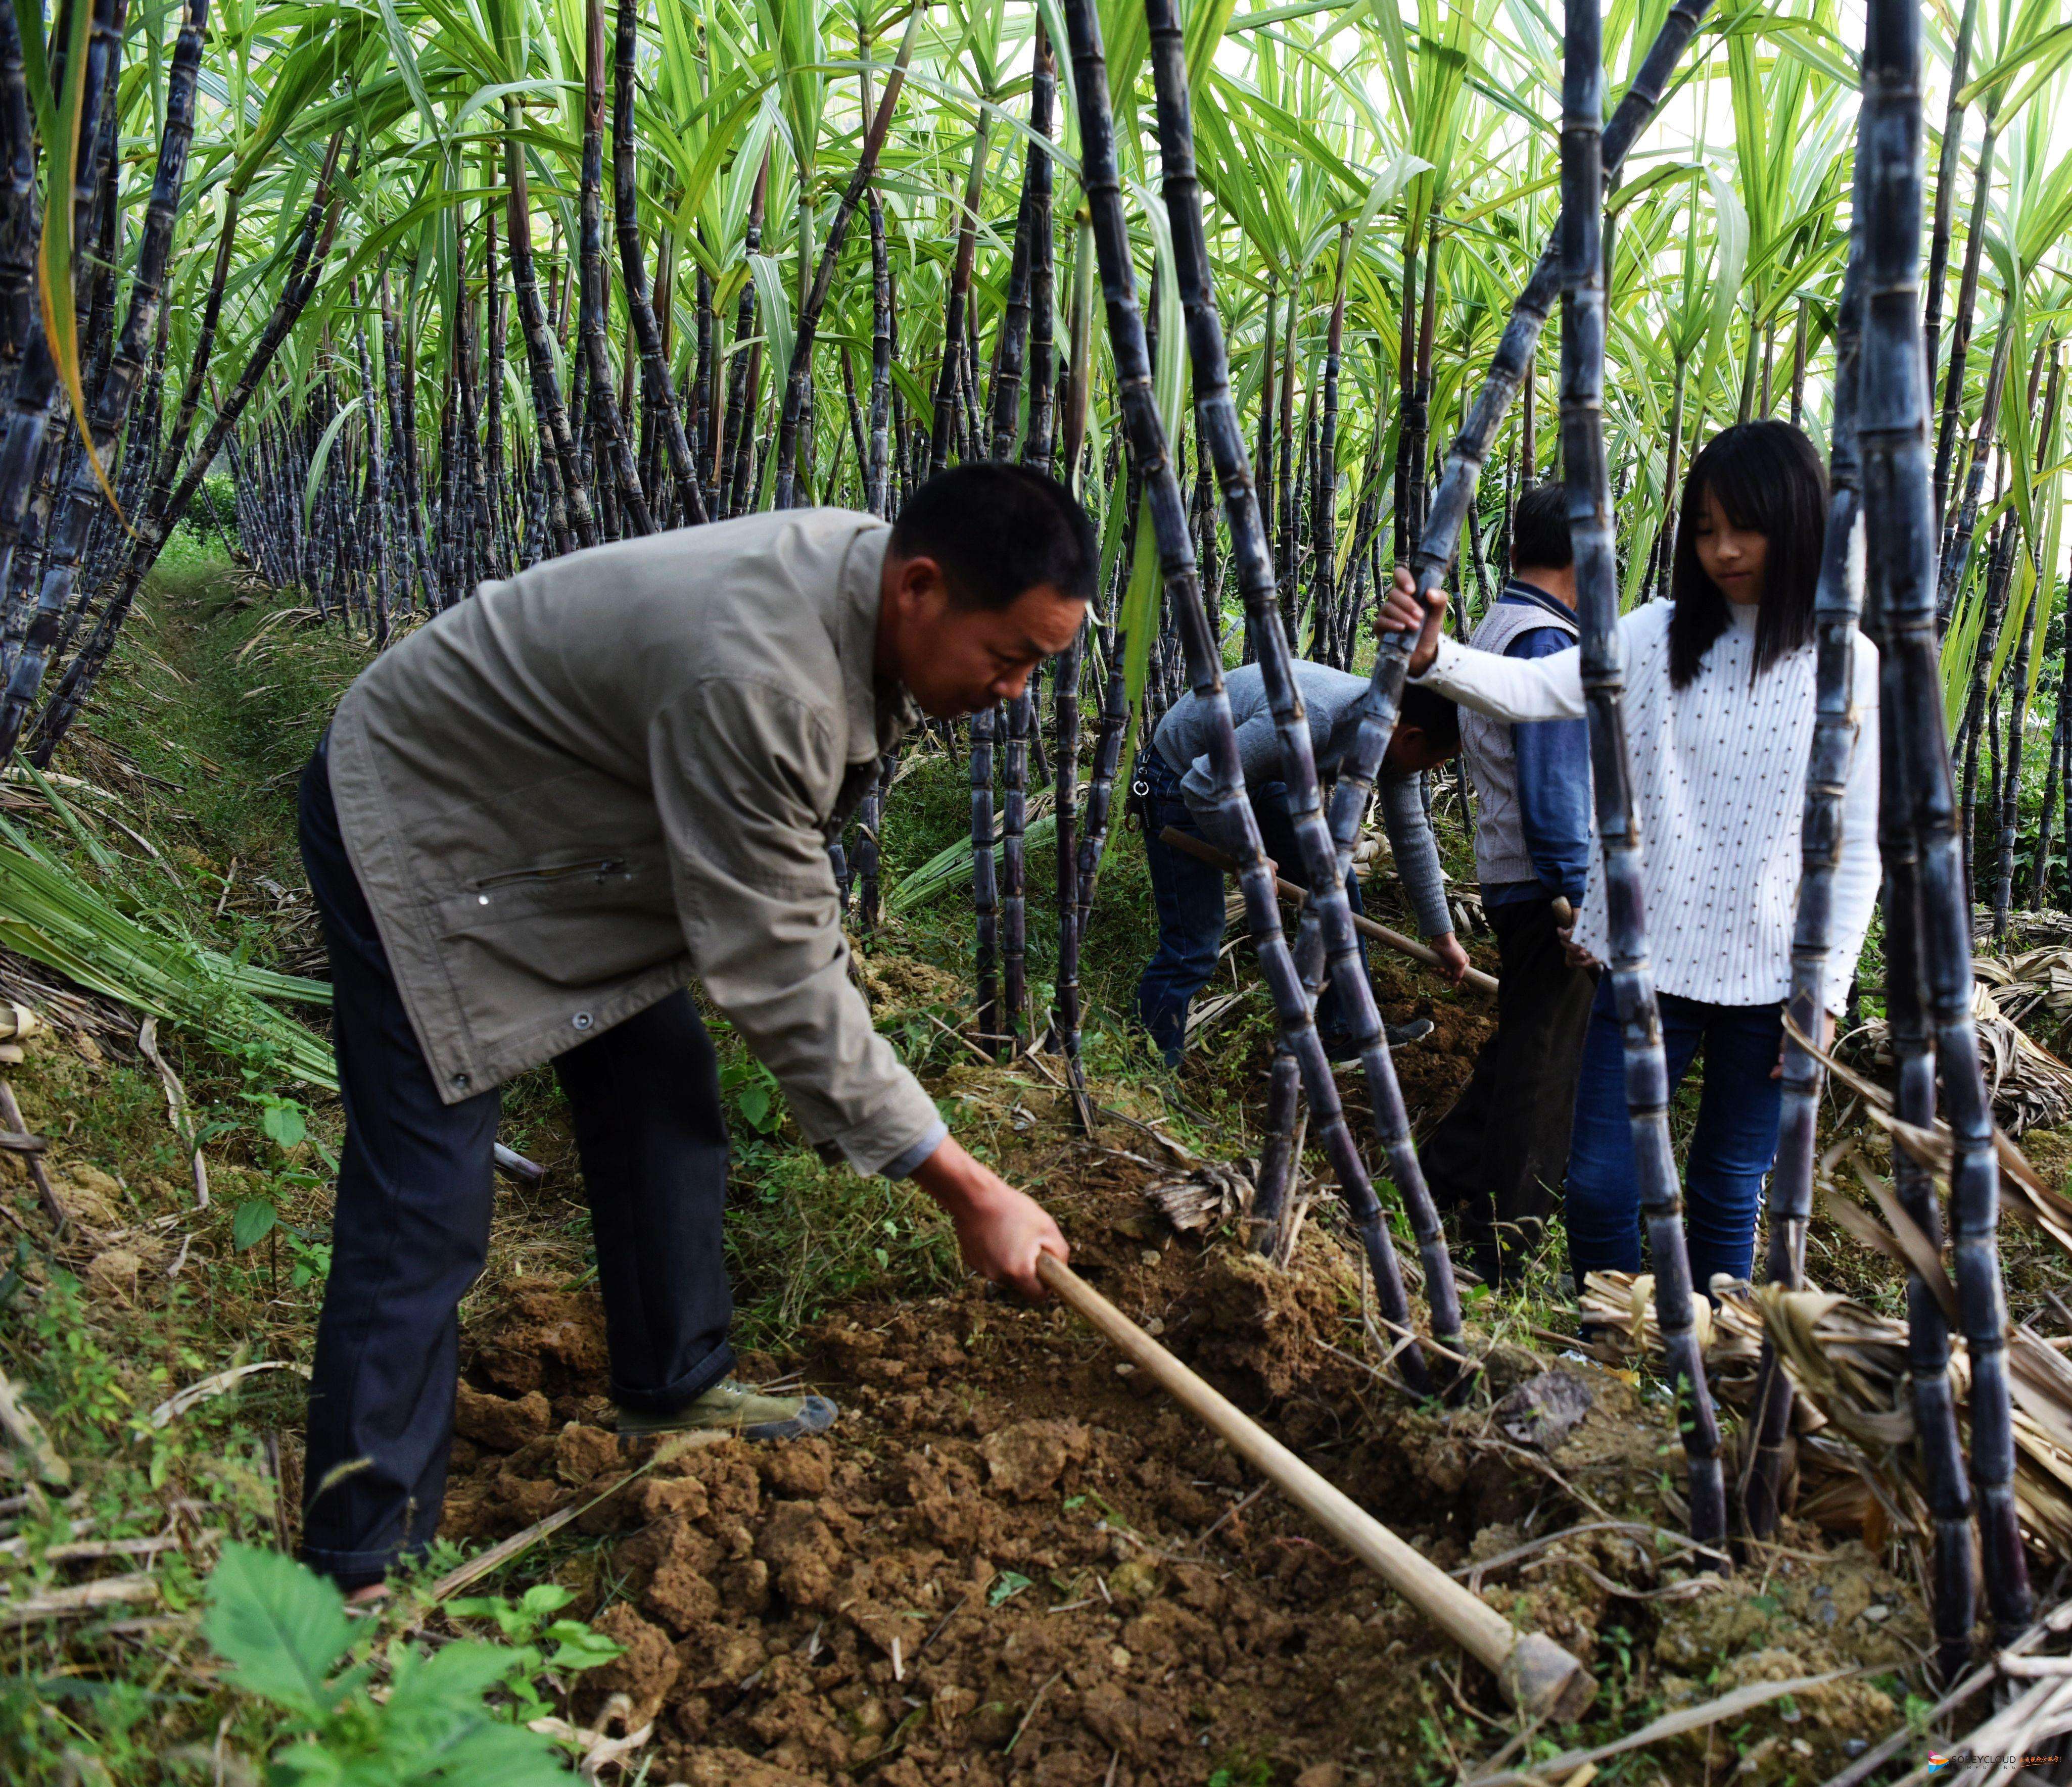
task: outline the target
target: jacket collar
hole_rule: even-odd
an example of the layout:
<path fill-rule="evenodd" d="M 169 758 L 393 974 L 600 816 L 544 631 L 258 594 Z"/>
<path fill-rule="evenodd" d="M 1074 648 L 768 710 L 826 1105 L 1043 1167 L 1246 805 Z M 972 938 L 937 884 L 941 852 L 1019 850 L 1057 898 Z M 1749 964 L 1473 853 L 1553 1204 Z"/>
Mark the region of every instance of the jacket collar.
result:
<path fill-rule="evenodd" d="M 1549 593 L 1528 581 L 1513 577 L 1507 579 L 1498 599 L 1523 606 L 1541 606 L 1562 619 L 1573 624 L 1577 621 L 1574 612 Z"/>
<path fill-rule="evenodd" d="M 884 689 L 877 682 L 874 668 L 883 562 L 891 531 L 888 524 L 874 521 L 860 528 L 844 563 L 840 596 L 838 644 L 843 668 L 845 702 L 849 720 L 849 761 L 870 761 L 891 750 L 906 733 L 920 724 L 923 716 L 902 684 Z"/>

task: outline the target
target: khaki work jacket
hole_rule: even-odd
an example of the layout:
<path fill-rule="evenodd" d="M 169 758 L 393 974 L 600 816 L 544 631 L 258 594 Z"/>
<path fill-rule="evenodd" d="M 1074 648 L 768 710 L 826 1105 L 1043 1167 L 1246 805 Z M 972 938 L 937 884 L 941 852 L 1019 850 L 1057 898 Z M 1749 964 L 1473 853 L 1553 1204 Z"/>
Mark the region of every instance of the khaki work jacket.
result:
<path fill-rule="evenodd" d="M 886 526 L 863 514 L 826 509 L 772 512 L 578 552 L 491 583 L 379 658 L 347 692 L 330 733 L 331 779 L 344 839 L 426 1060 L 448 1103 L 483 1091 L 656 1003 L 694 976 L 783 1086 L 806 1137 L 868 1173 L 900 1160 L 939 1124 L 935 1104 L 880 1035 L 851 980 L 826 839 L 862 797 L 879 759 L 919 717 L 902 691 L 880 692 L 873 670 Z"/>

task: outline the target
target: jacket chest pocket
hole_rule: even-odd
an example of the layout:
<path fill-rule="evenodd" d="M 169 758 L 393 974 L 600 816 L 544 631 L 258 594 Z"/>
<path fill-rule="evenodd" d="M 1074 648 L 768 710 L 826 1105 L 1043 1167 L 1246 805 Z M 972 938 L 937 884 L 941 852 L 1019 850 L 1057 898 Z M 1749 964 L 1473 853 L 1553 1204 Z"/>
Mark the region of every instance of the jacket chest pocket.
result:
<path fill-rule="evenodd" d="M 612 915 L 645 908 L 666 913 L 670 906 L 668 878 L 659 855 L 630 853 L 557 860 L 477 877 L 438 902 L 442 933 L 450 937 L 536 918 Z"/>
<path fill-rule="evenodd" d="M 454 959 L 462 972 L 490 959 L 523 972 L 528 980 L 566 986 L 588 986 L 635 973 L 680 955 L 684 948 L 665 861 L 660 851 L 555 860 L 476 877 L 438 902 L 442 942 L 467 953 Z"/>

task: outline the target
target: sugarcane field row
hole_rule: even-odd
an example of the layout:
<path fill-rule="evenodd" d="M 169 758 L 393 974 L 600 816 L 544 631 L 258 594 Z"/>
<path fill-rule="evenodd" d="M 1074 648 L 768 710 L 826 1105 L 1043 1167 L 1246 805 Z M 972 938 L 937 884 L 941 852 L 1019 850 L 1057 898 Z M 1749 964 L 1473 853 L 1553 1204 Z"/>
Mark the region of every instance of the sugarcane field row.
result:
<path fill-rule="evenodd" d="M 0 8 L 0 1780 L 66 1787 L 530 1787 L 569 1778 L 643 1787 L 1700 1787 L 2072 1783 L 2072 653 L 2064 486 L 2072 458 L 2072 18 L 2062 0 L 380 0 L 379 5 L 67 0 Z"/>

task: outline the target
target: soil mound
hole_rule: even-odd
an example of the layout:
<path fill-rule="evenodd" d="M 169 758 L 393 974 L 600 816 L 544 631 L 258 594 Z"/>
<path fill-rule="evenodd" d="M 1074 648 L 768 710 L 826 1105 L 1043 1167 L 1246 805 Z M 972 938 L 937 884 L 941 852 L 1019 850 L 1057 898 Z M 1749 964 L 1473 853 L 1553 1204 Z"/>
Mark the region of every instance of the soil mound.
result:
<path fill-rule="evenodd" d="M 1247 1477 L 1229 1450 L 1180 1416 L 1058 1308 L 1030 1308 L 973 1290 L 947 1298 L 846 1308 L 809 1334 L 800 1365 L 845 1410 L 832 1436 L 772 1448 L 726 1441 L 660 1462 L 576 1522 L 605 1543 L 568 1559 L 561 1573 L 627 1654 L 585 1682 L 582 1711 L 626 1694 L 635 1723 L 656 1720 L 655 1780 L 785 1787 L 867 1777 L 900 1787 L 955 1782 L 1206 1787 L 1213 1781 L 1396 1781 L 1443 1762 L 1449 1718 L 1502 1718 L 1492 1686 L 1368 1575 Z M 1306 1236 L 1294 1272 L 1280 1273 L 1227 1246 L 1175 1242 L 1108 1192 L 1108 1222 L 1078 1218 L 1079 1264 L 1118 1304 L 1490 1604 L 1590 1658 L 1615 1686 L 1599 1711 L 1621 1727 L 1733 1686 L 1858 1664 L 1904 1668 L 1926 1637 L 1912 1597 L 1854 1546 L 1818 1563 L 1790 1555 L 1725 1581 L 1691 1570 L 1673 1485 L 1680 1454 L 1665 1409 L 1598 1366 L 1500 1352 L 1474 1407 L 1441 1411 L 1404 1404 L 1345 1355 L 1357 1331 L 1359 1279 L 1327 1233 Z M 490 1538 L 606 1488 L 635 1461 L 606 1430 L 602 1314 L 592 1295 L 523 1287 L 471 1334 L 447 1530 Z M 1898 1721 L 1892 1686 L 1859 1675 L 1765 1709 L 1730 1735 L 1749 1781 L 1799 1778 Z M 1666 1764 L 1675 1781 L 1720 1770 L 1729 1738 L 1694 1734 Z"/>

